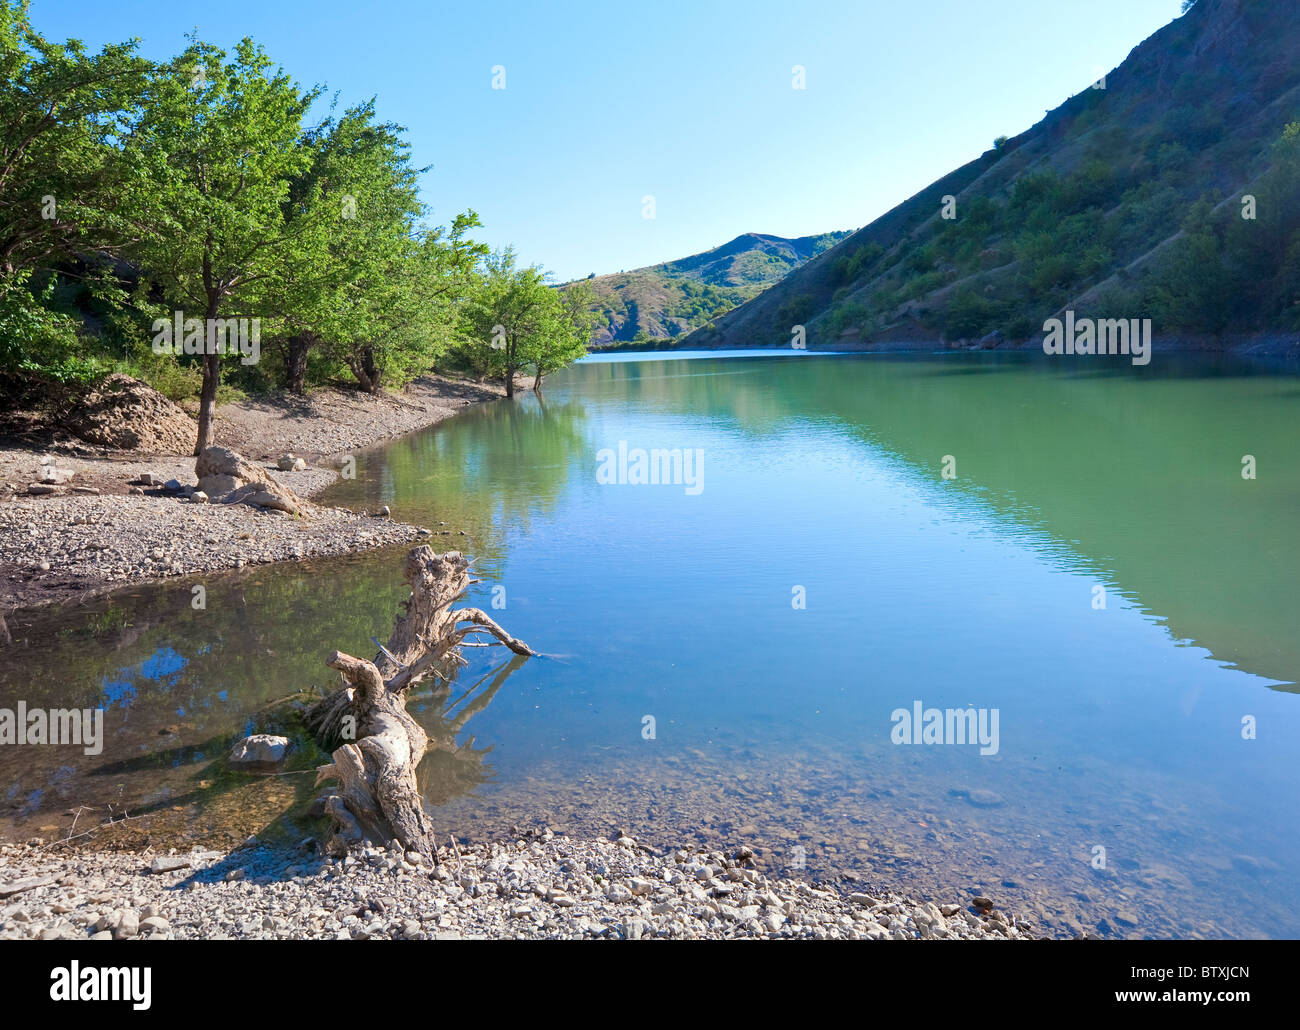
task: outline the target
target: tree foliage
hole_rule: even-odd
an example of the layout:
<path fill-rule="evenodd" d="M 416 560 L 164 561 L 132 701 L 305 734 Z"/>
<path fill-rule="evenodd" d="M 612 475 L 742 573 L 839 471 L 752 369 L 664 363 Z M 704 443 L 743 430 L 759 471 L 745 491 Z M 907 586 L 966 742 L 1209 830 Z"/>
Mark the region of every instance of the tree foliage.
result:
<path fill-rule="evenodd" d="M 199 383 L 199 450 L 211 442 L 215 402 L 223 383 L 303 391 L 316 384 L 348 378 L 369 392 L 404 385 L 453 353 L 505 379 L 531 368 L 539 388 L 543 377 L 582 353 L 592 329 L 587 312 L 557 296 L 540 268 L 517 269 L 512 253 L 492 257 L 471 235 L 481 224 L 473 210 L 455 216 L 447 226 L 431 225 L 405 131 L 379 117 L 375 100 L 318 116 L 325 90 L 302 87 L 253 40 L 244 39 L 228 52 L 192 36 L 181 54 L 160 64 L 140 58 L 133 40 L 91 53 L 77 40 L 54 44 L 30 27 L 27 0 L 0 0 L 0 369 L 56 380 L 123 367 L 172 388 Z M 511 343 L 499 354 L 479 333 L 478 316 L 490 309 L 509 323 Z"/>

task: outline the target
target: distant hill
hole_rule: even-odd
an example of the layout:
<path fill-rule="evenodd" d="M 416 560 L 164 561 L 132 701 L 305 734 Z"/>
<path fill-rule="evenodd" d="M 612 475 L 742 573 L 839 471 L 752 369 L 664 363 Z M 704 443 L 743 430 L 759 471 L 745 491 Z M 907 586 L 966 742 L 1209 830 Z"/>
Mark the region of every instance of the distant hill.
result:
<path fill-rule="evenodd" d="M 1117 69 L 1050 112 L 1043 120 L 936 182 L 684 342 L 686 346 L 725 347 L 788 345 L 794 324 L 805 325 L 808 345 L 859 347 L 884 342 L 990 346 L 1041 338 L 1042 322 L 1068 308 L 1097 317 L 1150 317 L 1156 337 L 1199 337 L 1213 342 L 1239 332 L 1296 334 L 1300 329 L 1300 84 L 1300 13 L 1295 0 L 1203 0 L 1138 46 Z M 955 218 L 943 218 L 944 197 L 955 198 Z"/>
<path fill-rule="evenodd" d="M 586 281 L 596 294 L 605 324 L 595 337 L 595 345 L 649 338 L 674 338 L 702 326 L 754 296 L 818 254 L 850 235 L 846 231 L 791 239 L 755 233 L 742 234 L 726 244 L 704 253 L 631 271 L 592 277 Z"/>

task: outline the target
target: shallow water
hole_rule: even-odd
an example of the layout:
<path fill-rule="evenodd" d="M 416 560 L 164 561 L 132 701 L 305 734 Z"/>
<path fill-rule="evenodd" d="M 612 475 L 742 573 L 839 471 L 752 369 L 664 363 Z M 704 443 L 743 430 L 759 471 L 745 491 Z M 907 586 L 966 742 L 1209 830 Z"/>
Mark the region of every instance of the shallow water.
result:
<path fill-rule="evenodd" d="M 433 541 L 478 556 L 476 602 L 549 657 L 505 667 L 500 650 L 479 650 L 451 689 L 425 692 L 418 707 L 439 746 L 420 771 L 439 826 L 464 836 L 497 835 L 539 821 L 573 833 L 625 830 L 655 842 L 749 843 L 769 869 L 933 891 L 986 893 L 1051 934 L 1296 936 L 1300 845 L 1294 743 L 1300 736 L 1296 516 L 1300 508 L 1300 378 L 1238 364 L 1159 354 L 1147 368 L 1078 359 L 1066 365 L 1014 354 L 941 356 L 635 357 L 579 365 L 548 382 L 544 396 L 477 407 L 438 427 L 359 457 L 357 481 L 340 483 L 326 499 L 356 508 L 390 504 L 396 517 L 448 532 Z M 266 780 L 223 773 L 215 760 L 234 736 L 262 725 L 261 706 L 300 688 L 332 683 L 322 659 L 334 648 L 368 655 L 403 595 L 392 551 L 293 568 L 266 568 L 207 581 L 207 610 L 193 611 L 188 584 L 135 590 L 76 609 L 11 616 L 0 694 L 38 704 L 107 704 L 109 743 L 98 758 L 59 748 L 0 749 L 5 819 L 21 832 L 65 833 L 79 803 L 152 813 L 194 836 L 242 838 L 292 812 L 311 794 L 308 748 L 287 776 Z M 997 746 L 893 743 L 891 714 L 915 705 L 997 712 Z M 598 452 L 626 447 L 699 449 L 702 487 L 598 483 Z M 1242 455 L 1254 455 L 1257 479 L 1242 479 Z"/>

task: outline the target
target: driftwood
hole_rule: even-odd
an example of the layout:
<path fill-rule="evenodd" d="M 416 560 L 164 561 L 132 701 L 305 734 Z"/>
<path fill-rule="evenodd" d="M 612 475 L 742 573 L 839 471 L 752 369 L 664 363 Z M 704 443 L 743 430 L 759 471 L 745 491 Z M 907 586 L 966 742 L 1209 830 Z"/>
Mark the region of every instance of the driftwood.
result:
<path fill-rule="evenodd" d="M 469 561 L 457 551 L 439 555 L 426 545 L 413 549 L 405 559 L 404 576 L 412 591 L 390 637 L 372 662 L 335 651 L 325 663 L 341 673 L 344 685 L 309 709 L 304 720 L 322 748 L 332 753 L 333 762 L 317 769 L 317 784 L 334 779 L 338 784 L 324 799 L 324 812 L 333 819 L 334 832 L 326 847 L 331 854 L 345 853 L 349 845 L 367 839 L 377 842 L 399 841 L 405 850 L 417 852 L 432 864 L 437 852 L 416 779 L 416 769 L 430 744 L 424 729 L 405 711 L 406 690 L 431 673 L 447 677 L 449 670 L 465 663 L 458 650 L 470 635 L 487 633 L 519 656 L 532 657 L 536 652 L 506 632 L 478 608 L 452 608 L 470 586 Z"/>

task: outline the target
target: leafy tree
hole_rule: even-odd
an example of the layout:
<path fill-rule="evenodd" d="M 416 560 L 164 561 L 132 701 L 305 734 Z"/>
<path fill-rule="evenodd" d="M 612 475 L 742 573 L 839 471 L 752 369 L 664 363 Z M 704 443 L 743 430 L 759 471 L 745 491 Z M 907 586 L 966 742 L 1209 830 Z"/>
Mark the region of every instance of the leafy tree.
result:
<path fill-rule="evenodd" d="M 536 366 L 539 386 L 542 377 L 577 358 L 584 352 L 596 319 L 585 307 L 592 299 L 580 290 L 569 304 L 564 299 L 564 292 L 550 287 L 543 271 L 535 266 L 519 268 L 512 249 L 493 254 L 485 261 L 483 278 L 465 308 L 465 326 L 473 351 L 490 374 L 502 380 L 508 397 L 514 397 L 515 376 L 528 365 Z"/>
<path fill-rule="evenodd" d="M 282 284 L 284 331 L 276 343 L 284 358 L 284 384 L 293 392 L 304 393 L 309 353 L 327 339 L 338 342 L 345 357 L 355 358 L 367 389 L 379 389 L 380 373 L 373 355 L 367 360 L 364 342 L 355 354 L 348 348 L 376 330 L 371 306 L 363 302 L 362 294 L 379 289 L 383 303 L 393 303 L 392 275 L 403 276 L 415 256 L 411 241 L 423 210 L 416 181 L 422 169 L 412 168 L 400 126 L 376 123 L 373 99 L 307 132 L 304 144 L 312 154 L 311 164 L 291 185 L 285 216 L 300 244 L 283 254 L 278 276 Z"/>
<path fill-rule="evenodd" d="M 540 394 L 544 376 L 565 367 L 585 355 L 592 338 L 602 321 L 602 317 L 596 308 L 597 300 L 595 293 L 585 282 L 579 282 L 554 292 L 558 301 L 552 333 L 538 337 L 529 355 L 536 371 L 533 390 Z"/>
<path fill-rule="evenodd" d="M 312 241 L 308 225 L 285 214 L 291 184 L 311 166 L 312 150 L 304 144 L 303 116 L 321 90 L 302 91 L 251 39 L 243 39 L 228 62 L 226 52 L 199 41 L 150 77 L 144 96 L 144 115 L 128 148 L 149 177 L 150 200 L 146 213 L 151 229 L 135 249 L 149 283 L 158 287 L 167 303 L 208 321 L 236 314 L 260 317 L 263 303 L 278 285 L 278 273 Z M 210 345 L 202 358 L 202 381 L 196 454 L 211 443 L 213 416 L 223 357 Z"/>
<path fill-rule="evenodd" d="M 135 124 L 148 63 L 135 55 L 136 42 L 107 46 L 92 55 L 75 39 L 57 45 L 34 30 L 28 20 L 28 0 L 0 0 L 0 363 L 37 370 L 71 356 L 76 341 L 75 322 L 48 309 L 57 276 L 87 275 L 96 256 L 119 251 L 137 234 L 123 199 L 132 175 L 117 142 L 130 135 Z M 108 281 L 97 276 L 96 286 L 105 287 Z"/>

